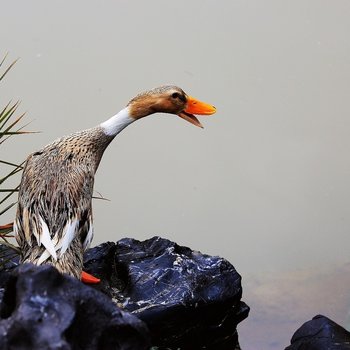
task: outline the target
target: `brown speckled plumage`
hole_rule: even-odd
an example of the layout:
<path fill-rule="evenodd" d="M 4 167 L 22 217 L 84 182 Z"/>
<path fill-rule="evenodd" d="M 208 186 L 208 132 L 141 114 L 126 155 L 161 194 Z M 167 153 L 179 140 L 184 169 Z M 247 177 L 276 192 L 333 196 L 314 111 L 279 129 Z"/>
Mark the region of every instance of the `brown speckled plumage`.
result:
<path fill-rule="evenodd" d="M 89 231 L 92 227 L 92 210 L 91 203 L 94 181 L 94 176 L 104 151 L 113 138 L 105 135 L 100 127 L 96 127 L 61 138 L 48 145 L 41 150 L 32 154 L 27 158 L 20 186 L 18 206 L 15 225 L 17 230 L 16 237 L 22 253 L 21 262 L 28 262 L 37 263 L 46 249 L 44 245 L 39 246 L 34 232 L 42 233 L 39 216 L 45 221 L 53 240 L 56 235 L 58 241 L 63 238 L 64 229 L 68 223 L 77 220 L 77 233 L 68 249 L 56 262 L 50 255 L 45 262 L 53 264 L 61 271 L 79 278 L 82 268 L 82 257 L 84 249 L 89 246 L 92 237 L 87 237 Z"/>

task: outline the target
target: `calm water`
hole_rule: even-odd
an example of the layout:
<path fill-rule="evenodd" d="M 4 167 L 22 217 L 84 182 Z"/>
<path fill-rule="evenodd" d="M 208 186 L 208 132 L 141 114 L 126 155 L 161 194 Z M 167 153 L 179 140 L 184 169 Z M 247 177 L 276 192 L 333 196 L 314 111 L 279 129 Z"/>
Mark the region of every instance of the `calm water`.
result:
<path fill-rule="evenodd" d="M 322 0 L 299 1 L 257 0 L 223 1 L 146 1 L 1 1 L 3 14 L 0 29 L 0 54 L 10 51 L 9 59 L 22 58 L 0 88 L 0 102 L 2 106 L 10 99 L 20 99 L 31 129 L 43 132 L 14 140 L 1 149 L 0 158 L 21 161 L 26 155 L 62 135 L 95 125 L 119 111 L 139 91 L 166 83 L 175 83 L 194 96 L 216 105 L 218 112 L 215 116 L 202 118 L 205 129 L 196 128 L 173 116 L 161 115 L 149 117 L 129 127 L 111 145 L 105 155 L 96 178 L 95 190 L 111 201 L 95 200 L 95 244 L 128 236 L 144 239 L 157 234 L 206 253 L 223 256 L 232 262 L 243 277 L 244 299 L 252 308 L 250 317 L 238 327 L 243 350 L 284 349 L 297 327 L 318 313 L 322 313 L 349 328 L 349 292 L 350 162 L 349 153 L 350 109 L 349 102 L 350 56 L 350 3 L 346 0 L 333 2 Z M 14 211 L 3 220 L 13 220 Z"/>

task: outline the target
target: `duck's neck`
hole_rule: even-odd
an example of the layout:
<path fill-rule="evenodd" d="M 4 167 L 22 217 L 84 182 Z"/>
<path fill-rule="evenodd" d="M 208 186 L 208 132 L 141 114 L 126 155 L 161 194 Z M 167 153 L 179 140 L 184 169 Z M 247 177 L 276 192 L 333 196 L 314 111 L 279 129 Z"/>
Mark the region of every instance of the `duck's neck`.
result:
<path fill-rule="evenodd" d="M 129 107 L 126 107 L 115 115 L 109 119 L 99 125 L 107 136 L 114 137 L 118 134 L 127 126 L 136 120 L 135 118 L 131 117 L 129 111 Z"/>

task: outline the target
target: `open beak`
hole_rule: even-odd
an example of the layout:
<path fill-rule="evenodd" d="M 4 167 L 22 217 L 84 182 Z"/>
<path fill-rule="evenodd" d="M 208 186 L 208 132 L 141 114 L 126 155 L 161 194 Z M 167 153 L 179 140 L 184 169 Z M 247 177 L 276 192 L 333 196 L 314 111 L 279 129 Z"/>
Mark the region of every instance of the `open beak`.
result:
<path fill-rule="evenodd" d="M 178 116 L 199 127 L 203 128 L 202 124 L 199 121 L 193 114 L 202 115 L 211 115 L 215 113 L 216 112 L 216 108 L 215 107 L 204 102 L 202 102 L 190 96 L 187 96 L 187 108 L 178 114 Z"/>

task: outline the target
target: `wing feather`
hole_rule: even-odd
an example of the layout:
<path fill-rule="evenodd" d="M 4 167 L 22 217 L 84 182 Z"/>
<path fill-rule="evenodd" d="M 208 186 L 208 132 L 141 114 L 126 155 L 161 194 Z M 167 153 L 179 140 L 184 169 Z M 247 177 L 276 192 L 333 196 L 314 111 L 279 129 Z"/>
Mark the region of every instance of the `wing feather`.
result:
<path fill-rule="evenodd" d="M 32 232 L 35 237 L 37 241 L 38 246 L 42 245 L 41 244 L 41 236 L 37 229 L 36 223 L 34 222 L 33 221 Z"/>
<path fill-rule="evenodd" d="M 78 220 L 74 220 L 72 221 L 68 221 L 67 225 L 66 225 L 61 239 L 57 244 L 55 248 L 56 248 L 57 251 L 60 247 L 60 252 L 59 256 L 61 257 L 66 251 L 69 247 L 74 238 L 76 237 L 77 233 Z"/>
<path fill-rule="evenodd" d="M 30 155 L 27 159 L 23 173 L 20 187 L 18 201 L 16 238 L 23 250 L 22 255 L 23 261 L 31 261 L 40 264 L 48 259 L 59 260 L 72 246 L 72 242 L 79 240 L 85 250 L 90 244 L 93 236 L 91 203 L 93 190 L 95 172 L 102 154 L 97 154 L 91 151 L 90 146 L 92 141 L 83 133 L 67 137 L 57 141 Z M 42 247 L 36 250 L 36 246 Z"/>
<path fill-rule="evenodd" d="M 39 214 L 40 223 L 41 221 L 41 226 L 42 230 L 40 235 L 41 241 L 41 242 L 53 258 L 55 260 L 57 260 L 57 256 L 55 248 L 47 225 L 40 215 Z"/>
<path fill-rule="evenodd" d="M 23 230 L 25 234 L 25 238 L 29 245 L 31 245 L 30 232 L 30 228 L 29 213 L 27 207 L 23 208 L 22 219 L 23 226 Z"/>
<path fill-rule="evenodd" d="M 86 237 L 83 243 L 83 247 L 84 251 L 88 249 L 90 247 L 93 237 L 93 227 L 92 220 L 90 217 L 89 222 L 89 229 Z"/>
<path fill-rule="evenodd" d="M 46 249 L 41 255 L 39 259 L 38 259 L 36 263 L 37 265 L 41 265 L 44 262 L 51 256 L 50 254 Z"/>

